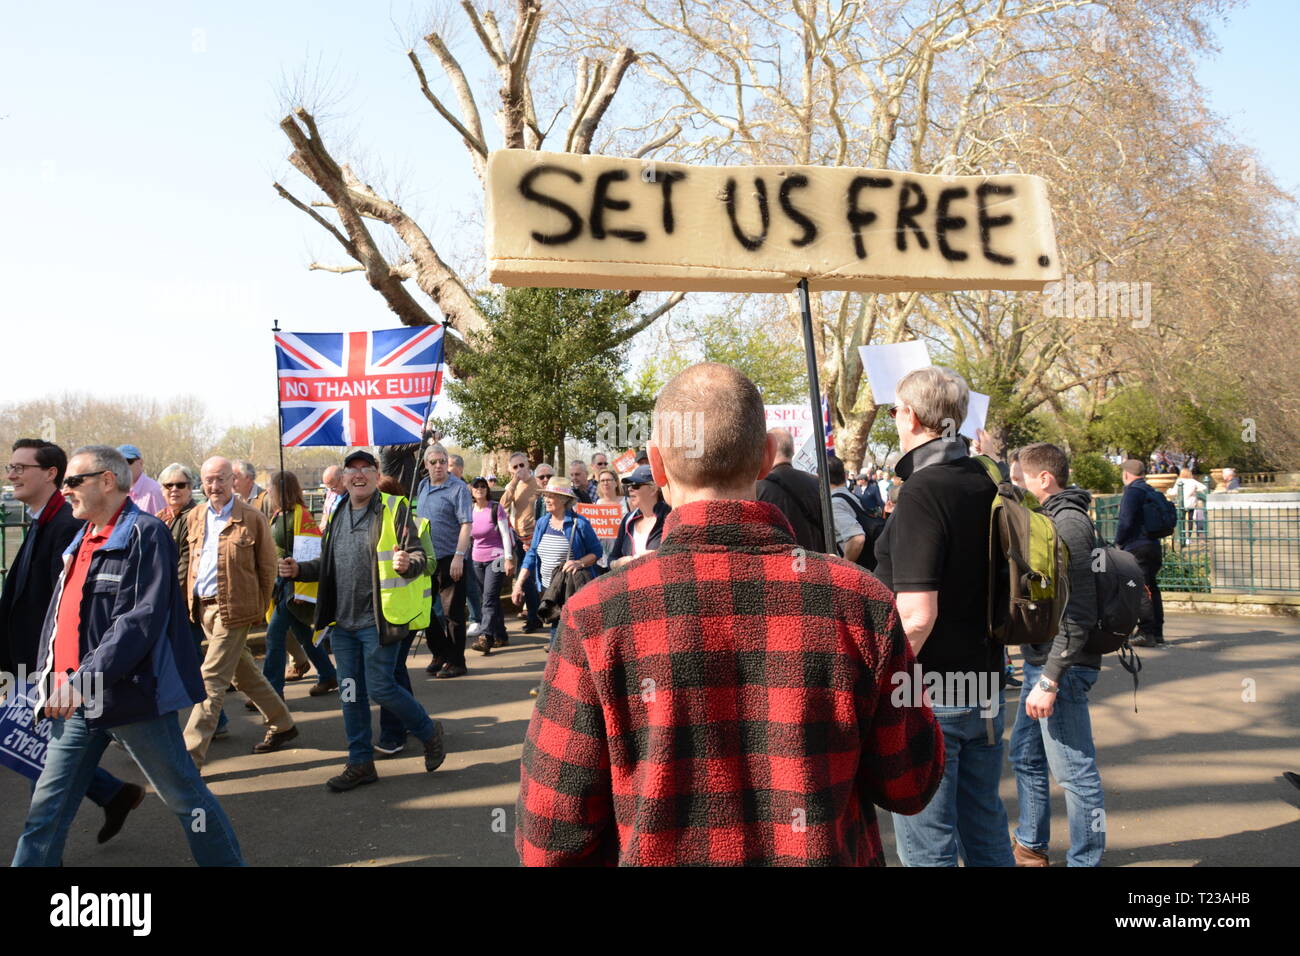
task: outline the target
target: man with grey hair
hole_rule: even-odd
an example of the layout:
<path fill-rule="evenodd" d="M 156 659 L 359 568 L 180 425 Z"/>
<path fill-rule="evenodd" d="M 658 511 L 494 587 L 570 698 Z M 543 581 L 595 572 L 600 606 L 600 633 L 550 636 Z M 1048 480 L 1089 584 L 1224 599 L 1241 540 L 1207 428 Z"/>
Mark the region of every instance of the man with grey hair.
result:
<path fill-rule="evenodd" d="M 36 718 L 54 721 L 45 761 L 12 862 L 16 866 L 60 866 L 67 835 L 94 769 L 111 741 L 119 741 L 181 824 L 198 865 L 237 866 L 243 862 L 233 827 L 186 753 L 176 713 L 204 698 L 204 691 L 175 568 L 177 559 L 174 542 L 163 521 L 143 513 L 128 497 L 133 478 L 124 457 L 109 446 L 86 446 L 75 451 L 62 484 L 75 517 L 86 522 L 65 552 L 64 567 L 42 629 L 38 658 L 41 667 L 33 710 Z"/>
<path fill-rule="evenodd" d="M 427 476 L 421 480 L 416 492 L 416 514 L 428 520 L 431 542 L 437 558 L 437 566 L 433 576 L 447 620 L 446 628 L 430 628 L 442 632 L 436 639 L 431 663 L 427 670 L 440 678 L 458 677 L 467 673 L 464 656 L 467 633 L 466 613 L 468 576 L 467 567 L 472 527 L 472 498 L 467 484 L 450 472 L 448 451 L 436 441 L 427 448 L 424 457 Z"/>
<path fill-rule="evenodd" d="M 271 515 L 269 497 L 266 490 L 256 480 L 257 469 L 252 463 L 238 459 L 232 462 L 234 492 L 269 518 Z"/>
<path fill-rule="evenodd" d="M 254 746 L 254 754 L 277 751 L 300 734 L 286 705 L 256 665 L 246 645 L 249 628 L 264 621 L 276 576 L 277 558 L 269 522 L 262 513 L 234 495 L 232 465 L 226 458 L 212 457 L 203 463 L 200 473 L 208 503 L 190 512 L 186 528 L 190 556 L 185 592 L 190 601 L 192 622 L 201 624 L 209 642 L 202 669 L 207 698 L 193 710 L 185 731 L 186 744 L 196 764 L 202 767 L 223 706 L 227 687 L 232 685 L 251 699 L 268 726 L 264 740 Z"/>
<path fill-rule="evenodd" d="M 935 712 L 943 731 L 946 760 L 943 780 L 933 800 L 919 815 L 894 817 L 899 857 L 908 866 L 957 866 L 959 850 L 968 866 L 1014 866 L 1006 811 L 999 795 L 1004 717 L 998 680 L 1003 652 L 988 639 L 989 514 L 997 488 L 982 465 L 973 459 L 957 430 L 968 410 L 969 390 L 961 376 L 945 368 L 931 366 L 909 372 L 896 386 L 897 404 L 888 410 L 898 431 L 902 456 L 894 469 L 903 483 L 892 515 L 875 546 L 878 578 L 893 591 L 903 628 L 919 663 L 921 685 L 933 689 Z"/>

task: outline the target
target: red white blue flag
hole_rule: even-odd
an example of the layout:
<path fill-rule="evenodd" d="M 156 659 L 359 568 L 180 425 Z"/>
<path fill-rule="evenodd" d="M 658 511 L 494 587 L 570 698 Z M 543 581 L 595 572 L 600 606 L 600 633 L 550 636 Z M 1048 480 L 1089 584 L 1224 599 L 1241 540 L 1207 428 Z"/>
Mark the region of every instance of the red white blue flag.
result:
<path fill-rule="evenodd" d="M 441 391 L 444 338 L 442 325 L 357 332 L 315 333 L 276 332 L 275 338 L 282 419 L 282 444 L 288 447 L 385 445 L 420 442 L 424 425 Z"/>

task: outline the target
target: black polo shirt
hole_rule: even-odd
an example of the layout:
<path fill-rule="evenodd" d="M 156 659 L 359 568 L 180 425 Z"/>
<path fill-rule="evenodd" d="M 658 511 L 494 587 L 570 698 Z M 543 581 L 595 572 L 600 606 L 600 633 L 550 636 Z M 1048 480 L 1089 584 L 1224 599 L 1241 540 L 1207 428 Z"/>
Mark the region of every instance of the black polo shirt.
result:
<path fill-rule="evenodd" d="M 1003 651 L 987 638 L 988 555 L 990 510 L 996 489 L 985 469 L 969 456 L 964 441 L 945 441 L 941 437 L 914 449 L 900 461 L 897 470 L 903 482 L 895 509 L 876 543 L 877 575 L 894 593 L 938 591 L 938 616 L 918 659 L 924 671 L 961 672 L 1001 671 Z"/>

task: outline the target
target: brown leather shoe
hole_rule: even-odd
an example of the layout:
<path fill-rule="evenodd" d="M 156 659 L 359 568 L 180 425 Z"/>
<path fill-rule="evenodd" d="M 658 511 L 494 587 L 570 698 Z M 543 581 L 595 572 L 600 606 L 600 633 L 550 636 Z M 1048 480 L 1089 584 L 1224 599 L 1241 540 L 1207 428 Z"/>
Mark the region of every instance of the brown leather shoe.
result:
<path fill-rule="evenodd" d="M 291 663 L 286 671 L 285 678 L 287 682 L 297 681 L 306 677 L 310 670 L 310 664 L 305 665 L 300 668 L 297 663 Z"/>
<path fill-rule="evenodd" d="M 1012 836 L 1012 843 L 1013 853 L 1017 867 L 1046 867 L 1050 865 L 1047 853 L 1033 850 L 1023 846 Z"/>
<path fill-rule="evenodd" d="M 298 737 L 300 733 L 295 725 L 287 730 L 279 732 L 273 732 L 268 730 L 263 741 L 254 746 L 252 753 L 267 753 L 277 751 L 290 741 Z"/>
<path fill-rule="evenodd" d="M 377 782 L 378 778 L 373 761 L 362 764 L 348 764 L 342 773 L 328 780 L 326 785 L 331 791 L 340 792 L 351 790 L 360 785 Z"/>
<path fill-rule="evenodd" d="M 324 680 L 316 683 L 309 690 L 309 696 L 323 696 L 338 689 L 339 685 L 337 680 Z"/>

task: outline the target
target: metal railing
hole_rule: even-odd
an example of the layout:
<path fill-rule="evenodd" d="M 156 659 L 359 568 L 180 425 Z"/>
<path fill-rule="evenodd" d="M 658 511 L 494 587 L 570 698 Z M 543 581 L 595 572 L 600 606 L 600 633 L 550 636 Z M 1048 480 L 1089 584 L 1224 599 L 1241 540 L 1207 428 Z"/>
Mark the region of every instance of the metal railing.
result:
<path fill-rule="evenodd" d="M 0 502 L 0 587 L 3 587 L 7 571 L 17 554 L 30 521 L 26 508 L 22 503 L 15 500 Z"/>
<path fill-rule="evenodd" d="M 1179 592 L 1285 594 L 1300 594 L 1300 501 L 1294 502 L 1265 502 L 1238 507 L 1231 506 L 1194 509 L 1177 508 L 1178 519 L 1174 534 L 1162 539 L 1163 563 L 1157 579 L 1161 588 Z M 1120 494 L 1094 498 L 1094 512 L 1098 533 L 1109 543 L 1117 530 Z"/>

